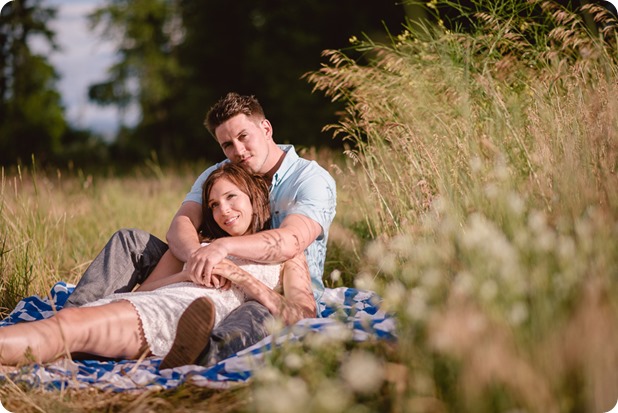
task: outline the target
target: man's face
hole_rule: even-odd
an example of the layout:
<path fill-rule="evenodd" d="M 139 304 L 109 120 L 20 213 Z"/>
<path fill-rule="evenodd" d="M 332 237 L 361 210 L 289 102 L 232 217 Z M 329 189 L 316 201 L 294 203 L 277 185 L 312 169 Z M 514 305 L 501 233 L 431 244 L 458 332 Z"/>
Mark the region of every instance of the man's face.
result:
<path fill-rule="evenodd" d="M 266 166 L 270 150 L 270 146 L 272 141 L 272 128 L 268 120 L 258 120 L 250 118 L 243 114 L 239 114 L 218 126 L 215 131 L 216 138 L 224 153 L 229 160 L 254 173 L 266 173 Z"/>

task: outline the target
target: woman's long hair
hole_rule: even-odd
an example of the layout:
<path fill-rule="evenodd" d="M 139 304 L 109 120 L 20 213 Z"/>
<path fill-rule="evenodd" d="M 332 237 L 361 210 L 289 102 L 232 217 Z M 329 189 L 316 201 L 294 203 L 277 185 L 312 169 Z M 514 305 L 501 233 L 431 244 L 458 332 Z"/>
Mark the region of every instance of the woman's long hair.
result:
<path fill-rule="evenodd" d="M 252 234 L 266 229 L 270 229 L 271 225 L 271 216 L 269 200 L 269 192 L 268 185 L 264 177 L 261 175 L 251 173 L 239 166 L 231 163 L 225 163 L 210 174 L 204 183 L 202 189 L 202 224 L 199 230 L 202 237 L 206 240 L 210 240 L 229 236 L 215 221 L 211 210 L 208 205 L 208 201 L 212 187 L 218 180 L 224 178 L 230 181 L 249 197 L 253 210 L 251 223 L 247 233 Z"/>

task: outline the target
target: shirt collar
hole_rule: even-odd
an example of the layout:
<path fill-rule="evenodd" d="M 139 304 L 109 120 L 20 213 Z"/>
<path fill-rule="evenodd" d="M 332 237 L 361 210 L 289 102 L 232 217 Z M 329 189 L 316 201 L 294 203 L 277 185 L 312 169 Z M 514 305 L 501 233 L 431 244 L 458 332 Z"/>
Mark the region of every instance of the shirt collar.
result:
<path fill-rule="evenodd" d="M 297 154 L 293 145 L 278 145 L 278 147 L 286 153 L 283 161 L 278 169 L 275 173 L 272 180 L 272 186 L 278 185 L 282 179 L 292 167 L 299 157 Z"/>

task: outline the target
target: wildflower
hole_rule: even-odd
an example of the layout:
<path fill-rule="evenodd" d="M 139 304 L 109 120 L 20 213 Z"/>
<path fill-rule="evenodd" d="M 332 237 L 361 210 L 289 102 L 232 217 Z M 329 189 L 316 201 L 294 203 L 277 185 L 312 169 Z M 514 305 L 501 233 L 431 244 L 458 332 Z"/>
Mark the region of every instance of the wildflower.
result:
<path fill-rule="evenodd" d="M 355 287 L 360 290 L 369 290 L 373 291 L 376 290 L 376 285 L 374 280 L 372 276 L 365 272 L 360 274 L 359 275 L 354 281 Z"/>
<path fill-rule="evenodd" d="M 301 378 L 292 377 L 278 383 L 274 383 L 264 386 L 259 386 L 254 393 L 254 397 L 257 407 L 257 412 L 278 413 L 285 413 L 303 411 L 311 399 L 305 382 Z"/>
<path fill-rule="evenodd" d="M 337 283 L 341 278 L 341 271 L 340 271 L 336 269 L 331 272 L 330 277 L 332 282 Z"/>
<path fill-rule="evenodd" d="M 369 261 L 373 263 L 380 263 L 383 258 L 386 254 L 386 248 L 383 242 L 376 240 L 378 241 L 371 242 L 368 246 L 366 252 L 366 256 Z"/>
<path fill-rule="evenodd" d="M 526 321 L 528 317 L 528 310 L 526 304 L 520 301 L 515 303 L 511 309 L 509 316 L 510 321 L 515 325 L 519 325 Z"/>
<path fill-rule="evenodd" d="M 401 305 L 405 298 L 406 290 L 404 286 L 398 281 L 391 281 L 386 287 L 384 294 L 384 302 L 388 308 L 396 308 Z"/>
<path fill-rule="evenodd" d="M 352 401 L 352 396 L 347 387 L 343 385 L 339 380 L 327 380 L 316 390 L 314 402 L 317 404 L 317 411 L 328 413 L 337 413 L 345 411 Z"/>
<path fill-rule="evenodd" d="M 480 288 L 480 293 L 481 297 L 484 301 L 489 302 L 493 300 L 497 296 L 498 289 L 497 285 L 495 281 L 490 279 L 484 282 L 483 283 Z"/>
<path fill-rule="evenodd" d="M 303 363 L 303 358 L 299 355 L 295 353 L 291 353 L 287 355 L 286 355 L 284 359 L 284 364 L 290 369 L 295 371 L 299 370 L 303 367 L 304 361 Z"/>
<path fill-rule="evenodd" d="M 384 379 L 384 368 L 381 362 L 373 355 L 367 352 L 361 351 L 354 351 L 344 363 L 341 368 L 341 375 L 343 379 L 353 391 L 363 394 L 369 394 L 378 390 L 382 384 Z"/>
<path fill-rule="evenodd" d="M 413 320 L 422 320 L 426 318 L 428 311 L 427 296 L 424 290 L 419 288 L 415 288 L 409 291 L 409 296 L 407 302 L 406 314 Z"/>

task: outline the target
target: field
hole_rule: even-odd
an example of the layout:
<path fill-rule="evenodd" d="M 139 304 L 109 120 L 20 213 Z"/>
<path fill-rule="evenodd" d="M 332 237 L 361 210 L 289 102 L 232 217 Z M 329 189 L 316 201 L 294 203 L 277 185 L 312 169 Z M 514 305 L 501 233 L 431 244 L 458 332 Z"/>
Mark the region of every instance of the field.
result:
<path fill-rule="evenodd" d="M 331 131 L 348 145 L 343 153 L 307 150 L 305 156 L 317 159 L 338 181 L 338 209 L 329 240 L 325 281 L 329 287 L 342 284 L 375 290 L 384 298 L 383 306 L 397 314 L 398 338 L 397 344 L 334 342 L 327 346 L 308 343 L 291 344 L 273 353 L 266 368 L 247 385 L 223 392 L 184 386 L 172 392 L 134 395 L 67 391 L 52 393 L 2 384 L 0 400 L 11 411 L 79 411 L 440 412 L 607 412 L 618 400 L 618 126 L 618 64 L 616 19 L 594 6 L 588 6 L 589 17 L 598 23 L 594 31 L 582 17 L 544 2 L 501 2 L 474 15 L 477 25 L 465 31 L 446 30 L 439 20 L 435 26 L 405 30 L 386 45 L 352 37 L 350 46 L 365 53 L 366 63 L 356 62 L 340 51 L 325 51 L 331 63 L 306 77 L 317 91 L 347 104 L 347 111 Z M 3 170 L 0 195 L 0 310 L 5 315 L 22 296 L 45 293 L 56 280 L 74 282 L 112 233 L 120 227 L 141 227 L 161 237 L 194 177 L 204 166 L 192 165 L 167 169 L 152 161 L 127 176 L 109 172 L 93 176 L 78 170 L 38 171 L 31 164 Z M 361 380 L 370 369 L 376 380 Z"/>

